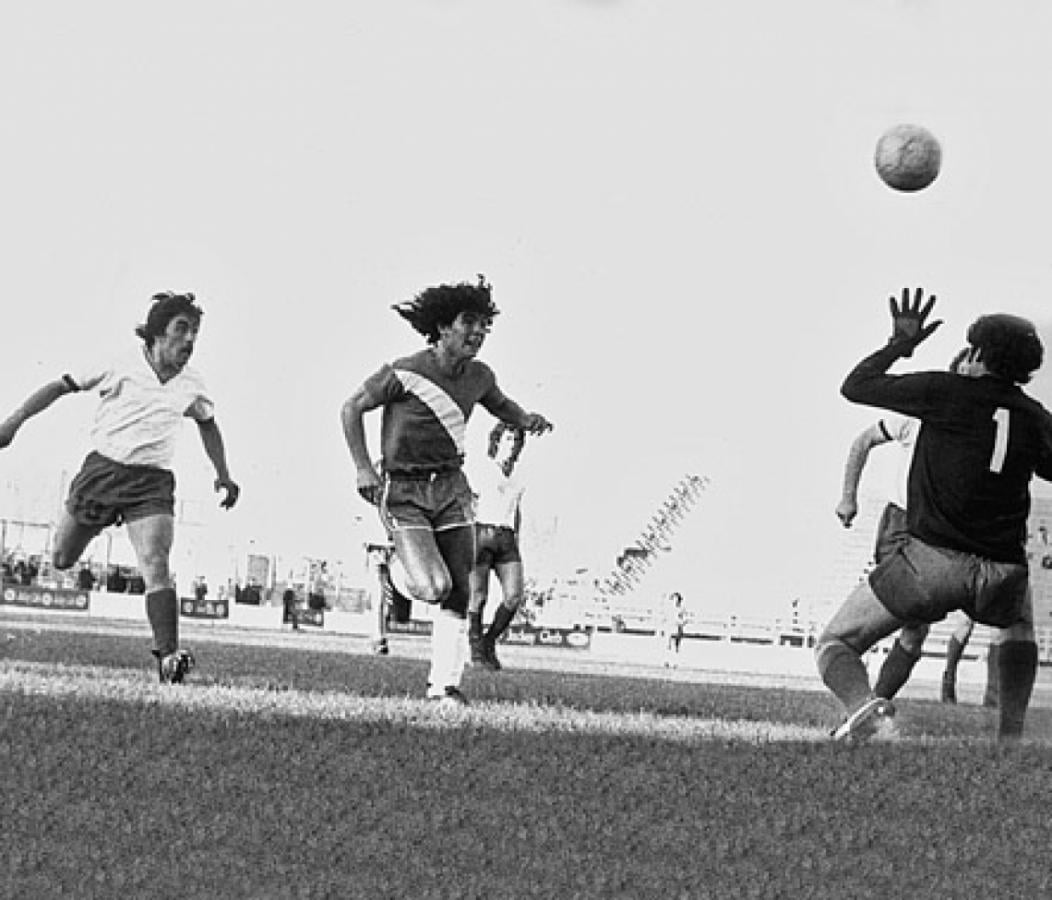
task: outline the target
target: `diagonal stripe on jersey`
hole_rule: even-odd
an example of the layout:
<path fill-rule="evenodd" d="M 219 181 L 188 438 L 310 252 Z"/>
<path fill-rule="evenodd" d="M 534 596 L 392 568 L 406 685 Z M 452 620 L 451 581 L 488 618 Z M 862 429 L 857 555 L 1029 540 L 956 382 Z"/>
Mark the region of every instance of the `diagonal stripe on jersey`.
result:
<path fill-rule="evenodd" d="M 463 455 L 465 451 L 466 420 L 461 410 L 448 394 L 441 388 L 428 379 L 414 372 L 402 369 L 394 369 L 395 374 L 408 392 L 412 393 L 431 410 L 450 436 L 458 452 Z"/>

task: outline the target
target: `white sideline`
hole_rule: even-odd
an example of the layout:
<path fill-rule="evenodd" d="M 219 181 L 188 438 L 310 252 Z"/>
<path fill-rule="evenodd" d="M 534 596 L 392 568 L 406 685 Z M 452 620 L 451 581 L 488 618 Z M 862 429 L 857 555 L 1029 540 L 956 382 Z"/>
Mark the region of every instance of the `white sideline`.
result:
<path fill-rule="evenodd" d="M 616 734 L 689 743 L 722 739 L 757 744 L 788 742 L 826 742 L 830 739 L 825 729 L 775 723 L 660 716 L 646 712 L 617 714 L 527 704 L 477 703 L 468 707 L 449 709 L 418 698 L 379 698 L 343 693 L 200 685 L 164 686 L 145 680 L 141 671 L 0 660 L 0 693 L 157 705 L 240 716 L 306 718 L 353 722 L 386 722 L 428 729 L 445 729 L 480 725 L 497 730 L 542 733 L 588 734 Z"/>

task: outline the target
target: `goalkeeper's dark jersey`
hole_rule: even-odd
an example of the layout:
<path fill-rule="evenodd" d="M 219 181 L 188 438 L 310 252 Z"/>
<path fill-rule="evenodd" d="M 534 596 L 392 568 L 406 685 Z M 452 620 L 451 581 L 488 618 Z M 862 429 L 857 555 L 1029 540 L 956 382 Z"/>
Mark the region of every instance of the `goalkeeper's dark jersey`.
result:
<path fill-rule="evenodd" d="M 1025 563 L 1026 525 L 1030 507 L 1029 483 L 1033 475 L 1052 481 L 1052 414 L 1013 383 L 991 376 L 976 378 L 944 372 L 930 372 L 893 376 L 885 372 L 901 354 L 891 345 L 862 360 L 846 378 L 840 392 L 852 402 L 888 409 L 922 420 L 908 479 L 907 512 L 909 533 L 932 545 L 968 552 L 999 562 Z"/>

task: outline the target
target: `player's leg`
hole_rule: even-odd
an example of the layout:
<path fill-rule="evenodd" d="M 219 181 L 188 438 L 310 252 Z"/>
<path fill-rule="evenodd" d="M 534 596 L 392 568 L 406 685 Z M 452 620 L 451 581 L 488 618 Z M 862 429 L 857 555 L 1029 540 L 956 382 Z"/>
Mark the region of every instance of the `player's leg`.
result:
<path fill-rule="evenodd" d="M 432 606 L 443 604 L 451 589 L 451 578 L 431 527 L 413 526 L 392 531 L 392 538 L 397 556 L 406 578 L 406 584 L 413 600 Z"/>
<path fill-rule="evenodd" d="M 386 655 L 390 652 L 387 635 L 388 617 L 391 613 L 393 596 L 393 587 L 391 580 L 388 561 L 385 554 L 378 550 L 371 550 L 369 556 L 369 566 L 375 575 L 377 587 L 377 607 L 371 637 L 371 650 L 376 655 Z"/>
<path fill-rule="evenodd" d="M 469 641 L 470 658 L 472 665 L 483 665 L 485 661 L 482 644 L 483 638 L 482 617 L 487 600 L 491 569 L 490 556 L 484 547 L 478 546 L 476 561 L 470 575 L 470 595 L 468 615 L 469 627 L 468 637 Z M 477 540 L 480 535 L 476 532 Z"/>
<path fill-rule="evenodd" d="M 999 649 L 997 660 L 999 677 L 999 739 L 1012 740 L 1022 736 L 1025 719 L 1038 667 L 1038 653 L 1033 624 L 1033 610 L 1032 595 L 1028 585 L 1019 620 L 1009 627 L 1001 629 L 996 639 Z"/>
<path fill-rule="evenodd" d="M 974 624 L 971 618 L 961 610 L 953 612 L 953 631 L 947 643 L 945 667 L 942 678 L 941 698 L 944 703 L 957 703 L 956 688 L 957 670 L 971 635 Z"/>
<path fill-rule="evenodd" d="M 874 687 L 874 693 L 877 697 L 892 699 L 906 682 L 921 654 L 928 631 L 927 625 L 920 624 L 903 628 L 883 664 Z M 909 539 L 906 511 L 894 503 L 887 503 L 878 525 L 873 558 L 879 563 L 888 558 Z"/>
<path fill-rule="evenodd" d="M 874 701 L 862 655 L 881 639 L 902 627 L 903 622 L 885 608 L 876 595 L 868 580 L 863 580 L 850 594 L 822 632 L 815 647 L 816 664 L 822 680 L 842 704 L 848 714 L 847 725 L 858 714 L 870 709 L 883 715 L 891 710 L 889 702 L 880 698 L 883 708 Z"/>
<path fill-rule="evenodd" d="M 986 662 L 986 683 L 983 700 L 983 705 L 988 708 L 996 708 L 999 704 L 1000 678 L 999 673 L 999 665 L 1000 645 L 997 638 L 998 630 L 992 630 L 988 644 Z"/>
<path fill-rule="evenodd" d="M 466 702 L 459 690 L 467 660 L 467 613 L 471 588 L 471 574 L 476 556 L 475 531 L 471 523 L 436 530 L 435 539 L 450 578 L 450 588 L 445 598 L 435 612 L 432 649 L 432 663 L 429 679 L 429 697 L 448 698 L 461 703 Z"/>
<path fill-rule="evenodd" d="M 929 625 L 919 623 L 902 628 L 880 670 L 874 689 L 875 696 L 887 699 L 893 699 L 908 680 L 916 664 L 921 657 L 924 642 L 929 632 Z"/>
<path fill-rule="evenodd" d="M 56 569 L 65 570 L 76 564 L 91 541 L 103 531 L 100 526 L 80 524 L 68 511 L 63 513 L 55 532 L 52 554 L 52 563 Z"/>
<path fill-rule="evenodd" d="M 128 536 L 136 556 L 138 566 L 145 582 L 145 599 L 147 616 L 153 635 L 153 653 L 159 661 L 159 670 L 162 681 L 179 684 L 193 664 L 193 656 L 179 648 L 179 607 L 176 591 L 171 581 L 169 562 L 174 533 L 174 516 L 164 513 L 144 516 L 127 521 Z"/>
<path fill-rule="evenodd" d="M 509 627 L 522 601 L 524 593 L 524 567 L 521 560 L 497 562 L 495 569 L 502 592 L 502 601 L 495 611 L 492 621 L 483 639 L 483 651 L 487 667 L 499 671 L 502 667 L 496 655 L 496 644 Z"/>

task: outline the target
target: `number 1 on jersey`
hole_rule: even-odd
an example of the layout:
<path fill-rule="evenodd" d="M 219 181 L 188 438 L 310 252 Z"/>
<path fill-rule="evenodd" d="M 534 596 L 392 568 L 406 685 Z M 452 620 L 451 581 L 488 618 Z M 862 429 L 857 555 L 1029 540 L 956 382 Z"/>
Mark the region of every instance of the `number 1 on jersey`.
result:
<path fill-rule="evenodd" d="M 990 471 L 996 474 L 1000 474 L 1004 464 L 1007 452 L 1010 426 L 1010 414 L 1008 409 L 998 407 L 994 412 L 993 417 L 995 424 L 995 435 L 993 451 L 989 467 Z"/>

